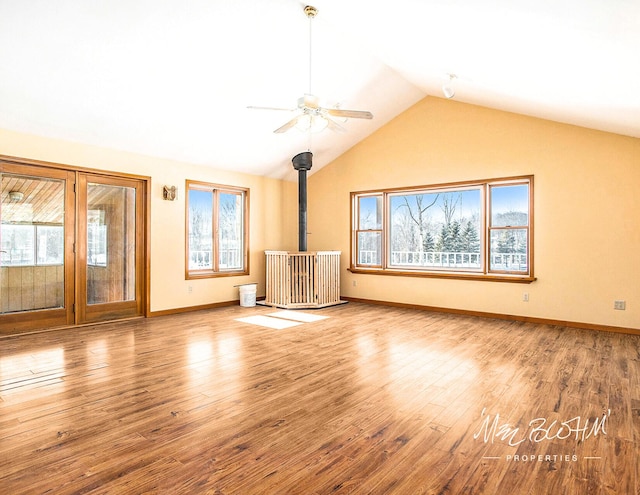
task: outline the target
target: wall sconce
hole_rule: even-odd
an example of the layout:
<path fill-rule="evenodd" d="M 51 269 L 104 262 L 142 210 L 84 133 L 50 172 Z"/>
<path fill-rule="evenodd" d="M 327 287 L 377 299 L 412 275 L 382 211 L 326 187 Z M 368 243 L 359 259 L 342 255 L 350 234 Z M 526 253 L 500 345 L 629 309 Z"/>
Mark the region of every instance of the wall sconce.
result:
<path fill-rule="evenodd" d="M 173 201 L 177 199 L 177 190 L 176 186 L 165 186 L 167 185 L 163 186 L 163 199 L 169 201 Z"/>

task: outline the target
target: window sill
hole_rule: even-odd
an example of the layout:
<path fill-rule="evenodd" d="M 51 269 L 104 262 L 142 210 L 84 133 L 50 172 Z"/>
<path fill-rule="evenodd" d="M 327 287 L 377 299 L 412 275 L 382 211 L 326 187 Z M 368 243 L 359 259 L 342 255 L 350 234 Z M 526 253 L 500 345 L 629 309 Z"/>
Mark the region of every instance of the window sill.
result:
<path fill-rule="evenodd" d="M 527 275 L 507 274 L 484 274 L 452 272 L 437 272 L 409 271 L 373 268 L 375 269 L 370 269 L 351 267 L 347 270 L 352 273 L 359 274 L 412 277 L 425 278 L 434 278 L 460 280 L 473 280 L 497 282 L 518 283 L 528 284 L 537 280 L 535 277 Z"/>
<path fill-rule="evenodd" d="M 244 276 L 249 275 L 249 271 L 237 271 L 221 272 L 205 271 L 200 272 L 196 272 L 186 273 L 185 280 L 212 278 L 225 277 Z"/>

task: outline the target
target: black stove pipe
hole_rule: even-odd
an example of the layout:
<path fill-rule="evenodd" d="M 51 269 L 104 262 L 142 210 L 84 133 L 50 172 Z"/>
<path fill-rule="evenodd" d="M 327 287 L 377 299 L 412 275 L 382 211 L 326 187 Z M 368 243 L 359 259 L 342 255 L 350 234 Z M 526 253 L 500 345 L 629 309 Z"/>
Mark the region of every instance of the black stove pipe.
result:
<path fill-rule="evenodd" d="M 298 171 L 298 180 L 299 228 L 298 232 L 299 236 L 299 252 L 307 252 L 307 171 L 311 169 L 312 165 L 312 153 L 308 151 L 299 154 L 293 157 L 292 161 L 294 169 Z"/>

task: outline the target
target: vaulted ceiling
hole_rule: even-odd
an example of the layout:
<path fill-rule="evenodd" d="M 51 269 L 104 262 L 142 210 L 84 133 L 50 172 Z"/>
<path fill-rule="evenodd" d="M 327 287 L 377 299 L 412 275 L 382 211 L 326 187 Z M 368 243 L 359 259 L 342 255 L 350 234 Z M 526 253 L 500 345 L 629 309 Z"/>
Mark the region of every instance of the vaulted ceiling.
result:
<path fill-rule="evenodd" d="M 314 0 L 319 13 L 312 23 L 312 47 L 309 51 L 309 23 L 298 0 L 0 0 L 0 128 L 278 178 L 296 178 L 291 166 L 292 156 L 309 148 L 315 153 L 312 174 L 425 96 L 443 98 L 442 87 L 449 73 L 454 75 L 455 100 L 640 138 L 640 2 L 633 0 L 410 0 L 376 1 Z M 326 130 L 312 136 L 294 129 L 280 135 L 272 133 L 294 115 L 286 111 L 250 110 L 249 105 L 295 108 L 297 99 L 309 90 L 309 57 L 312 53 L 311 90 L 325 105 L 373 112 L 374 119 L 344 121 L 345 134 Z"/>

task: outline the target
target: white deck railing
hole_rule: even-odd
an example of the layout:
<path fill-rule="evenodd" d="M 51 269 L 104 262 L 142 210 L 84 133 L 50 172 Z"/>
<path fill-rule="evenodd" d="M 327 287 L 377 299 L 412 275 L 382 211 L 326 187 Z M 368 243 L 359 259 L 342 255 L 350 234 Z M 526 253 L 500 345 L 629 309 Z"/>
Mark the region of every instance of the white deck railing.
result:
<path fill-rule="evenodd" d="M 481 268 L 481 253 L 457 252 L 447 252 L 427 251 L 423 252 L 403 251 L 392 251 L 389 266 L 408 267 L 458 268 Z M 492 270 L 504 270 L 525 271 L 527 267 L 527 253 L 496 253 L 491 255 L 491 261 L 490 265 Z M 364 250 L 359 252 L 358 261 L 359 265 L 381 265 L 380 252 Z"/>
<path fill-rule="evenodd" d="M 219 267 L 222 269 L 231 268 L 237 268 L 242 267 L 242 254 L 240 248 L 234 248 L 230 249 L 225 249 L 220 251 Z M 190 253 L 189 265 L 191 269 L 206 268 L 212 268 L 213 252 L 210 250 L 203 250 L 195 251 L 193 249 Z"/>

